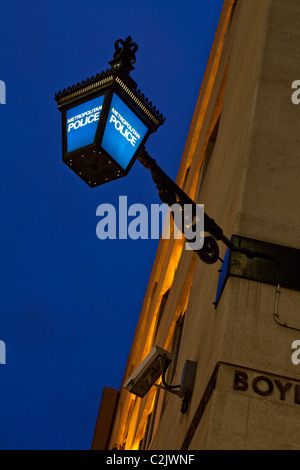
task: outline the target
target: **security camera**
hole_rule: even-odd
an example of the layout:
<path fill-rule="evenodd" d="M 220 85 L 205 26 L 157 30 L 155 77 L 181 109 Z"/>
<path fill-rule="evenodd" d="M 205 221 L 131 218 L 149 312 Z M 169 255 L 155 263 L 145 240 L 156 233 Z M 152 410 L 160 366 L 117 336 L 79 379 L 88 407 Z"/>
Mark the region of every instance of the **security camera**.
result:
<path fill-rule="evenodd" d="M 165 373 L 169 365 L 172 360 L 172 355 L 167 351 L 163 349 L 158 346 L 154 346 L 150 352 L 130 377 L 126 382 L 123 387 L 132 393 L 140 397 L 144 397 L 144 396 L 154 384 L 158 379 L 161 375 Z"/>

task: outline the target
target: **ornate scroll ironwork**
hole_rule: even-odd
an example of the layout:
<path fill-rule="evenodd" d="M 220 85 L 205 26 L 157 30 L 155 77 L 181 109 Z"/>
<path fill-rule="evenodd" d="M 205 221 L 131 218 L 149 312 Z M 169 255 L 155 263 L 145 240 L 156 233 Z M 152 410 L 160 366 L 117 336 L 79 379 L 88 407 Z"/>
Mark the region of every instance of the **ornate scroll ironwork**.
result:
<path fill-rule="evenodd" d="M 162 202 L 171 206 L 177 202 L 182 208 L 182 214 L 184 219 L 184 205 L 189 204 L 195 208 L 196 204 L 158 165 L 155 160 L 151 157 L 145 149 L 142 149 L 138 157 L 138 159 L 146 169 L 150 170 L 153 180 L 158 190 L 159 196 Z M 213 264 L 219 260 L 222 261 L 219 256 L 219 248 L 216 240 L 220 240 L 228 247 L 232 247 L 231 241 L 224 236 L 223 231 L 208 215 L 204 213 L 204 231 L 210 233 L 211 236 L 204 237 L 204 244 L 202 249 L 196 251 L 201 260 L 207 264 Z"/>

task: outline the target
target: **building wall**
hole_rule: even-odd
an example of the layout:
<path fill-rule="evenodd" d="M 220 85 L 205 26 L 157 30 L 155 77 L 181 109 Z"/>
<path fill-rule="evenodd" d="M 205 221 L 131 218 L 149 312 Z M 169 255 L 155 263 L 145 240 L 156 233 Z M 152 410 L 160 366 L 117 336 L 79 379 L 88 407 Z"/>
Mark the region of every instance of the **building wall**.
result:
<path fill-rule="evenodd" d="M 178 318 L 185 313 L 182 339 L 173 383 L 179 383 L 185 360 L 197 361 L 197 374 L 193 395 L 186 414 L 180 413 L 180 398 L 152 388 L 145 398 L 140 399 L 123 390 L 120 397 L 111 444 L 130 449 L 144 448 L 155 449 L 237 449 L 256 448 L 277 449 L 300 448 L 300 434 L 295 431 L 300 424 L 300 408 L 297 395 L 300 382 L 300 370 L 291 362 L 291 343 L 300 337 L 300 292 L 280 288 L 278 309 L 279 317 L 275 317 L 276 286 L 234 277 L 229 277 L 217 307 L 213 305 L 216 295 L 220 264 L 206 265 L 195 254 L 184 249 L 184 241 L 161 240 L 124 376 L 125 381 L 155 344 L 171 351 L 173 334 Z M 291 101 L 291 85 L 300 70 L 299 27 L 300 4 L 298 0 L 237 0 L 225 0 L 217 32 L 203 81 L 179 171 L 177 181 L 199 203 L 204 203 L 206 213 L 215 219 L 228 237 L 234 234 L 300 249 L 300 223 L 297 213 L 300 196 L 300 151 L 297 125 L 299 110 Z M 219 118 L 218 134 L 215 143 L 208 142 Z M 238 372 L 247 378 L 247 386 L 234 381 Z M 220 242 L 221 258 L 227 248 Z M 207 166 L 208 148 L 213 149 Z M 279 325 L 278 318 L 289 327 Z"/>

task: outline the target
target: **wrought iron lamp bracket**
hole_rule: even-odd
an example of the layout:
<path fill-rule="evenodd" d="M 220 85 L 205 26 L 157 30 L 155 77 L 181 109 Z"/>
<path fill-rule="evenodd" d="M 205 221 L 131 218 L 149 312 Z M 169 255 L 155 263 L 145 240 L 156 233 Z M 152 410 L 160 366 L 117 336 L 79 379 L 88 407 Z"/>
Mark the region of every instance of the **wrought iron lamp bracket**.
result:
<path fill-rule="evenodd" d="M 153 158 L 147 152 L 144 147 L 137 158 L 144 167 L 150 171 L 153 180 L 158 190 L 159 196 L 162 202 L 169 205 L 170 207 L 177 202 L 182 208 L 184 218 L 184 205 L 189 204 L 194 208 L 196 208 L 196 203 L 170 178 L 159 166 Z M 218 260 L 223 261 L 219 256 L 219 249 L 217 241 L 222 241 L 228 248 L 233 248 L 233 245 L 229 239 L 223 234 L 223 230 L 204 212 L 204 231 L 209 233 L 211 236 L 205 236 L 204 240 L 204 244 L 201 250 L 196 250 L 197 253 L 201 260 L 207 264 L 215 264 Z"/>

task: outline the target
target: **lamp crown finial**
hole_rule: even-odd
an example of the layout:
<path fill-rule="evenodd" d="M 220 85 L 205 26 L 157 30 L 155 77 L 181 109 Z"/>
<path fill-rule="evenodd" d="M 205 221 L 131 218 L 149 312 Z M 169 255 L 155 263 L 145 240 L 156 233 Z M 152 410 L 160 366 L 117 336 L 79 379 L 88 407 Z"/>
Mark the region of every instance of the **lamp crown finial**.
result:
<path fill-rule="evenodd" d="M 133 65 L 136 61 L 136 56 L 135 56 L 138 46 L 134 41 L 133 43 L 131 36 L 128 36 L 125 40 L 121 39 L 116 40 L 114 45 L 115 47 L 115 52 L 113 56 L 113 60 L 110 63 L 113 69 L 120 69 L 124 72 L 128 74 L 134 69 Z"/>
<path fill-rule="evenodd" d="M 128 61 L 132 64 L 136 62 L 136 57 L 135 55 L 138 48 L 138 45 L 134 42 L 132 40 L 131 36 L 128 36 L 125 40 L 121 39 L 118 39 L 115 43 L 115 52 L 113 56 L 114 59 L 118 59 L 122 58 Z"/>

